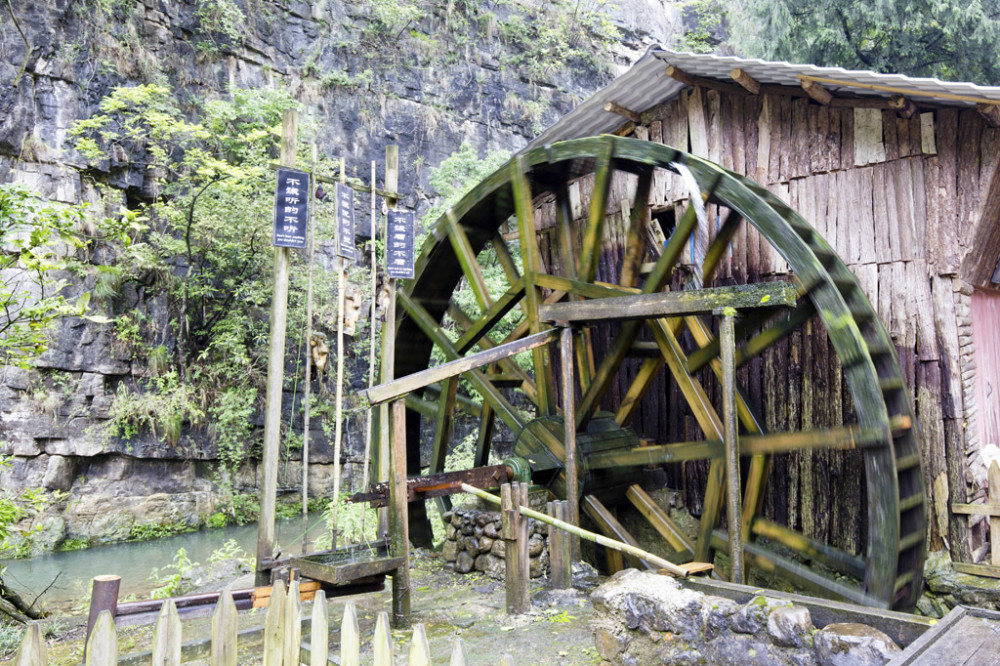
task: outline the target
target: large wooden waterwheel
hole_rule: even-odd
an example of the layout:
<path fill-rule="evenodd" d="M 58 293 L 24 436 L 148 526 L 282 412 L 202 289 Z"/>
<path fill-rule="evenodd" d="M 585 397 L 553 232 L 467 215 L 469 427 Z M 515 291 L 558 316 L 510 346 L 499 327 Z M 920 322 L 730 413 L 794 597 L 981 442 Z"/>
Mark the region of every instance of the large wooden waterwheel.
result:
<path fill-rule="evenodd" d="M 418 261 L 415 280 L 407 282 L 399 297 L 395 376 L 401 377 L 427 368 L 434 345 L 449 360 L 544 329 L 538 309 L 548 303 L 715 285 L 730 242 L 746 224 L 788 264 L 788 277 L 798 291 L 794 308 L 753 311 L 737 325 L 737 365 L 762 356 L 798 329 L 800 336 L 826 335 L 840 365 L 856 422 L 793 432 L 767 432 L 743 390 L 738 393 L 743 479 L 743 521 L 747 564 L 837 598 L 897 609 L 912 609 L 920 593 L 924 558 L 925 502 L 916 425 L 893 344 L 851 272 L 811 225 L 759 185 L 697 157 L 651 142 L 603 136 L 536 148 L 519 155 L 478 185 L 435 225 Z M 686 550 L 686 557 L 706 562 L 725 542 L 725 531 L 719 528 L 725 490 L 718 405 L 705 387 L 719 370 L 719 347 L 710 318 L 690 316 L 613 323 L 597 353 L 586 328 L 578 332 L 576 422 L 585 442 L 581 447 L 582 493 L 624 503 L 628 480 L 640 478 L 640 460 L 625 454 L 640 443 L 631 419 L 658 373 L 667 373 L 687 402 L 684 416 L 695 419 L 705 438 L 699 442 L 654 442 L 657 462 L 703 461 L 704 491 L 696 539 Z M 856 449 L 864 459 L 865 485 L 858 520 L 867 523 L 859 554 L 784 526 L 764 515 L 764 499 L 774 455 L 809 449 Z M 509 361 L 463 375 L 483 400 L 476 465 L 485 465 L 490 440 L 500 423 L 517 438 L 517 453 L 529 462 L 535 480 L 563 493 L 560 401 L 551 375 L 558 356 L 545 347 L 532 350 L 532 371 Z M 702 206 L 690 205 L 674 219 L 667 241 L 655 248 L 641 228 L 648 219 L 649 190 L 660 169 L 676 173 L 714 213 L 710 230 Z M 630 173 L 631 215 L 621 266 L 613 266 L 616 283 L 600 280 L 599 259 L 611 180 Z M 458 382 L 450 379 L 439 388 L 431 471 L 443 470 Z M 549 260 L 544 263 L 536 235 L 535 205 L 554 200 L 557 217 Z M 502 294 L 487 288 L 477 257 L 490 246 L 508 281 Z M 581 178 L 592 184 L 585 224 L 572 225 L 570 184 Z M 419 468 L 420 414 L 410 410 L 407 421 L 410 474 Z M 520 325 L 502 341 L 494 331 L 503 316 L 517 307 L 524 313 Z M 479 306 L 477 312 L 459 310 L 452 298 L 460 284 L 472 289 Z M 612 401 L 608 386 L 629 363 L 629 389 Z M 446 315 L 461 334 L 456 342 L 445 331 Z M 422 534 L 418 524 L 410 530 L 417 542 Z M 422 511 L 411 511 L 411 519 L 424 520 Z"/>

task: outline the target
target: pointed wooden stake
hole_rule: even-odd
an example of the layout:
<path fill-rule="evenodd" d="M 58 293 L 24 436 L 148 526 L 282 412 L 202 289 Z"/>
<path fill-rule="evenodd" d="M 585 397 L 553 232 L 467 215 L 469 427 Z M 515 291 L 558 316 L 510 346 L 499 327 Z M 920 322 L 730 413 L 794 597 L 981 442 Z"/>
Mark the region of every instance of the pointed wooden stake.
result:
<path fill-rule="evenodd" d="M 389 627 L 389 620 L 388 613 L 383 611 L 379 613 L 377 620 L 373 644 L 373 648 L 374 666 L 392 666 L 392 642 Z"/>
<path fill-rule="evenodd" d="M 181 626 L 178 613 L 173 599 L 168 599 L 163 604 L 155 625 L 152 651 L 153 655 L 153 666 L 179 666 L 181 662 Z"/>

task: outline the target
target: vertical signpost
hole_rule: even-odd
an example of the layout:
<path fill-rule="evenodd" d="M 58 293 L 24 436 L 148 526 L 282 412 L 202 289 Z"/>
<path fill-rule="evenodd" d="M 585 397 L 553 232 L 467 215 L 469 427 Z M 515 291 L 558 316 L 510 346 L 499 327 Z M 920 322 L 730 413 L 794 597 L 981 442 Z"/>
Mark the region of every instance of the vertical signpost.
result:
<path fill-rule="evenodd" d="M 263 470 L 256 563 L 256 586 L 266 585 L 270 582 L 269 563 L 273 556 L 275 516 L 285 341 L 289 279 L 289 247 L 302 248 L 306 246 L 306 222 L 308 218 L 308 193 L 311 185 L 308 173 L 292 170 L 295 161 L 298 117 L 297 111 L 290 109 L 285 111 L 282 130 L 281 163 L 286 168 L 279 169 L 276 193 L 273 243 L 275 247 L 274 284 L 270 324 L 270 342 L 266 394 Z"/>

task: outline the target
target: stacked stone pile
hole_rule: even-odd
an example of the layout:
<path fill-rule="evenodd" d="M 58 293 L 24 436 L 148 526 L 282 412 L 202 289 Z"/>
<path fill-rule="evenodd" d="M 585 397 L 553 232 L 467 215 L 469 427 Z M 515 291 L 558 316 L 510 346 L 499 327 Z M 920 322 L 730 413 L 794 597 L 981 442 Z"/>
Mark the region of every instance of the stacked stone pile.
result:
<path fill-rule="evenodd" d="M 444 559 L 452 563 L 455 571 L 460 573 L 481 572 L 495 579 L 503 579 L 505 572 L 505 543 L 501 536 L 501 517 L 499 512 L 470 509 L 456 509 L 443 515 L 446 525 L 447 533 L 443 548 Z M 528 550 L 530 557 L 530 574 L 532 578 L 542 577 L 548 570 L 549 562 L 547 535 L 549 526 L 528 518 L 529 528 Z"/>

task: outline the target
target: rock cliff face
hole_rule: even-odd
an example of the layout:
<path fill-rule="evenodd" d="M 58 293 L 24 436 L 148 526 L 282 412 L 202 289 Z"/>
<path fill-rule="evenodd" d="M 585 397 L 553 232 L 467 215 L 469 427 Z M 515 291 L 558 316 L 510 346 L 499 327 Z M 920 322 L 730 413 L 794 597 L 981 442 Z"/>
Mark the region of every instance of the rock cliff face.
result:
<path fill-rule="evenodd" d="M 630 65 L 651 42 L 669 42 L 679 18 L 667 0 L 630 1 L 608 15 L 621 31 L 610 52 L 586 54 L 570 43 L 566 61 L 531 38 L 528 21 L 554 12 L 558 2 L 535 7 L 510 0 L 476 6 L 469 2 L 242 0 L 31 0 L 17 0 L 0 11 L 0 182 L 22 183 L 51 200 L 105 205 L 95 186 L 106 183 L 125 205 L 148 200 L 156 186 L 144 171 L 111 160 L 91 169 L 66 140 L 73 121 L 91 116 L 113 86 L 150 82 L 170 83 L 182 99 L 223 97 L 229 88 L 285 87 L 301 104 L 301 117 L 315 126 L 320 155 L 346 155 L 349 172 L 367 179 L 370 161 L 382 162 L 386 144 L 400 145 L 402 205 L 421 212 L 435 196 L 427 181 L 428 171 L 466 142 L 478 150 L 517 150 L 533 135 Z M 21 551 L 49 550 L 67 538 L 92 542 L 125 539 L 137 526 L 167 522 L 196 524 L 217 508 L 220 469 L 211 436 L 188 428 L 173 446 L 154 433 L 140 433 L 127 441 L 108 436 L 102 427 L 120 385 L 141 370 L 108 326 L 75 319 L 61 322 L 51 348 L 31 372 L 11 367 L 0 369 L 0 455 L 13 455 L 12 467 L 0 470 L 0 491 L 15 494 L 30 488 L 46 488 L 44 506 L 31 521 L 42 529 Z M 332 446 L 318 419 L 313 421 L 310 483 L 313 495 L 327 495 L 332 487 Z M 170 337 L 165 303 L 133 284 L 122 300 Z M 364 437 L 363 413 L 347 417 L 344 459 L 347 489 L 360 463 Z M 237 492 L 255 492 L 259 473 L 254 462 L 245 464 L 230 482 Z M 279 487 L 292 491 L 302 477 L 296 456 L 282 464 Z M 92 281 L 76 279 L 69 297 L 93 289 Z M 290 391 L 285 404 L 286 417 L 300 412 Z M 576 11 L 559 19 L 573 21 Z"/>

